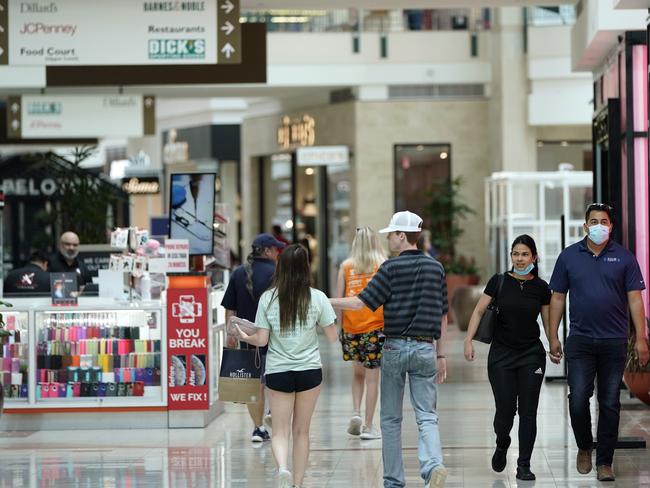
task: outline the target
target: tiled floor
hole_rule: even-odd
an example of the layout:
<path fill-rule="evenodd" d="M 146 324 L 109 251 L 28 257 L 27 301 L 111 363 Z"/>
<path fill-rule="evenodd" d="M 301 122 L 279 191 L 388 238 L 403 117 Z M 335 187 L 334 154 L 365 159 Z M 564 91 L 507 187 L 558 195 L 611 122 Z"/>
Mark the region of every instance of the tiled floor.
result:
<path fill-rule="evenodd" d="M 249 441 L 250 427 L 245 407 L 233 405 L 206 429 L 105 431 L 39 431 L 31 433 L 0 433 L 0 488 L 40 487 L 273 487 L 274 464 L 269 444 L 254 448 Z M 489 464 L 493 446 L 492 420 L 493 401 L 485 373 L 486 348 L 478 346 L 478 360 L 473 365 L 463 362 L 460 336 L 453 328 L 450 348 L 450 382 L 440 388 L 439 407 L 445 462 L 450 472 L 446 487 L 593 487 L 597 486 L 650 487 L 650 453 L 646 450 L 618 450 L 615 459 L 617 483 L 598 484 L 594 473 L 584 476 L 575 471 L 575 447 L 567 416 L 566 387 L 563 383 L 547 383 L 543 387 L 538 419 L 538 438 L 531 467 L 537 475 L 537 482 L 519 482 L 514 476 L 517 446 L 516 433 L 508 458 L 508 468 L 501 474 L 492 472 Z M 312 444 L 311 465 L 304 485 L 310 487 L 381 487 L 381 441 L 361 441 L 347 436 L 345 429 L 351 408 L 349 367 L 339 360 L 337 346 L 324 343 L 322 349 L 325 366 L 326 382 L 312 426 Z M 625 401 L 620 435 L 635 435 L 650 440 L 650 409 L 634 401 Z M 404 457 L 408 475 L 408 486 L 422 486 L 422 481 L 417 477 L 416 428 L 414 418 L 407 399 L 404 424 Z"/>

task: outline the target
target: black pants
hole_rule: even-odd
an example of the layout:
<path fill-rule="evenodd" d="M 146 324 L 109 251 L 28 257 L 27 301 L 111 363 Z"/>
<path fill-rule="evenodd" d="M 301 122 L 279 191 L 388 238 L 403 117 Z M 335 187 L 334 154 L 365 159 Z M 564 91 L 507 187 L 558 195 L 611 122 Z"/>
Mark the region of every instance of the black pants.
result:
<path fill-rule="evenodd" d="M 537 430 L 536 421 L 538 402 L 546 364 L 546 354 L 543 346 L 540 342 L 523 350 L 517 350 L 495 343 L 491 346 L 488 361 L 488 375 L 495 399 L 496 411 L 494 419 L 494 427 L 497 447 L 507 449 L 511 441 L 510 434 L 514 421 L 514 416 L 518 411 L 519 417 L 519 456 L 517 461 L 519 466 L 529 467 Z"/>

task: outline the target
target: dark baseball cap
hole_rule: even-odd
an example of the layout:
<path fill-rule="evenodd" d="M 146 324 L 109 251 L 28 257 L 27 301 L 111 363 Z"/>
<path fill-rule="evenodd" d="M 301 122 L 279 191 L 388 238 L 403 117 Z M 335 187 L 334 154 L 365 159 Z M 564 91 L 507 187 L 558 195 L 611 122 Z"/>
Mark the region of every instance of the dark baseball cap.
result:
<path fill-rule="evenodd" d="M 283 249 L 286 245 L 286 244 L 278 240 L 272 235 L 269 233 L 264 233 L 257 235 L 252 244 L 253 248 L 263 249 L 265 248 L 274 247 L 279 249 Z"/>

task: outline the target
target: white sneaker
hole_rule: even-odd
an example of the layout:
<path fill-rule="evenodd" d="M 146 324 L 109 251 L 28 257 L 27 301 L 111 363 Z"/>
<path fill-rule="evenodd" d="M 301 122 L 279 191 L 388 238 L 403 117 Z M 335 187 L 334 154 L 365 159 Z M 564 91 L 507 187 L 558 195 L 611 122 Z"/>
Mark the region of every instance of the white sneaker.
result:
<path fill-rule="evenodd" d="M 359 436 L 361 433 L 361 429 L 363 422 L 362 418 L 358 415 L 353 415 L 350 420 L 347 431 L 349 435 Z"/>
<path fill-rule="evenodd" d="M 360 438 L 364 440 L 370 440 L 381 439 L 381 434 L 378 429 L 375 428 L 371 426 L 369 427 L 364 425 L 361 431 Z"/>
<path fill-rule="evenodd" d="M 272 416 L 270 411 L 264 415 L 263 422 L 264 426 L 269 430 L 272 430 Z"/>
<path fill-rule="evenodd" d="M 424 488 L 440 488 L 444 487 L 445 481 L 447 477 L 448 473 L 444 466 L 439 466 L 432 470 L 427 481 L 425 481 Z"/>
<path fill-rule="evenodd" d="M 279 468 L 278 473 L 278 488 L 291 488 L 293 484 L 293 478 L 292 474 L 288 469 L 284 468 Z"/>

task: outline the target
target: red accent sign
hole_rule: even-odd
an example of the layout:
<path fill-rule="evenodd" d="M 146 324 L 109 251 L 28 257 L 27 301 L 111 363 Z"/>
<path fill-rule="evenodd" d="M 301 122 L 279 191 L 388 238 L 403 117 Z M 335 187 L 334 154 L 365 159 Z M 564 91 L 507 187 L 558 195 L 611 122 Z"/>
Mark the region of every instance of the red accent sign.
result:
<path fill-rule="evenodd" d="M 209 351 L 209 321 L 208 290 L 204 288 L 177 289 L 171 288 L 167 290 L 167 346 L 168 368 L 168 410 L 209 410 L 209 369 L 208 365 Z"/>

